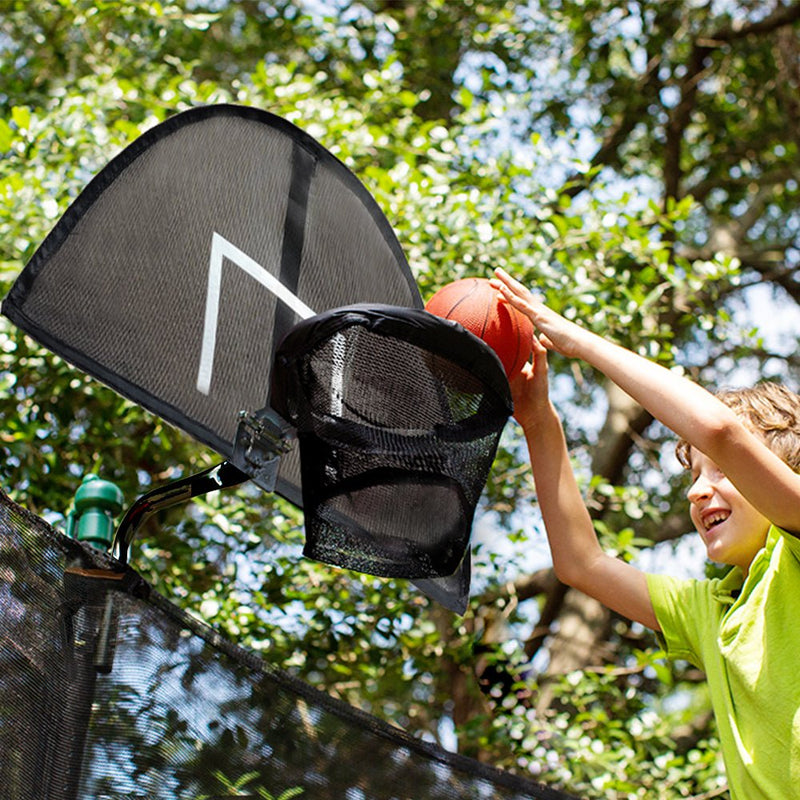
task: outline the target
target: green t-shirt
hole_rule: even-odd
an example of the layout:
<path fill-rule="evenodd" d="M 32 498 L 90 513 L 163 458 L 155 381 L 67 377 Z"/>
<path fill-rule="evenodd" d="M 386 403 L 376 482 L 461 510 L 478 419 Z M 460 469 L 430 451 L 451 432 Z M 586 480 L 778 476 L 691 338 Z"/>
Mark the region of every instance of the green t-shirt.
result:
<path fill-rule="evenodd" d="M 740 568 L 733 568 L 723 579 L 693 580 L 647 575 L 648 588 L 669 658 L 687 660 L 705 672 L 718 726 L 732 800 L 787 800 L 800 797 L 800 540 L 772 526 L 764 548 L 756 555 L 745 582 Z"/>

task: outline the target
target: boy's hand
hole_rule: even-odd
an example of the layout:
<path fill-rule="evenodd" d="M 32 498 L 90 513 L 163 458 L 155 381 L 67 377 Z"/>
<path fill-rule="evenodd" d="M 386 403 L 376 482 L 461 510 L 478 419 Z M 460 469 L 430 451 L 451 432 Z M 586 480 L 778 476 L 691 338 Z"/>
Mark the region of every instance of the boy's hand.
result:
<path fill-rule="evenodd" d="M 539 341 L 545 348 L 554 350 L 568 357 L 580 357 L 580 338 L 584 331 L 577 325 L 569 321 L 548 307 L 533 293 L 503 270 L 497 267 L 492 284 L 501 294 L 505 300 L 527 316 L 540 333 Z"/>
<path fill-rule="evenodd" d="M 514 416 L 525 431 L 535 429 L 536 425 L 542 414 L 550 410 L 548 383 L 547 351 L 534 334 L 532 341 L 532 362 L 525 364 L 520 373 L 511 380 L 510 385 L 514 408 Z"/>

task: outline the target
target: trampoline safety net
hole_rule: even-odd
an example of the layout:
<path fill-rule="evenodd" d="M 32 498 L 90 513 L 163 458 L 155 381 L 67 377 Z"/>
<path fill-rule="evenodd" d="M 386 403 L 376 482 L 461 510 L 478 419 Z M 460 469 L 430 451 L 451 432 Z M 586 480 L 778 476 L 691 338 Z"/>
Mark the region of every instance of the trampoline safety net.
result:
<path fill-rule="evenodd" d="M 0 798 L 7 800 L 213 800 L 235 796 L 271 800 L 295 798 L 342 800 L 466 800 L 568 797 L 562 793 L 422 742 L 299 681 L 226 640 L 158 595 L 132 570 L 116 574 L 106 556 L 64 536 L 0 492 Z"/>

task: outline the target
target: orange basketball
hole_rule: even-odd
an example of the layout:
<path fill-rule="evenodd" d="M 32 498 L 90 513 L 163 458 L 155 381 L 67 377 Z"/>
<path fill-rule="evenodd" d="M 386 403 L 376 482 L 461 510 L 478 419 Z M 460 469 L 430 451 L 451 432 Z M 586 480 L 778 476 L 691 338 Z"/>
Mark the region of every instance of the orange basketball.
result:
<path fill-rule="evenodd" d="M 480 278 L 467 278 L 445 285 L 430 298 L 425 307 L 427 311 L 440 317 L 458 322 L 466 329 L 481 339 L 496 352 L 509 380 L 515 377 L 530 358 L 532 347 L 533 326 L 528 318 L 509 304 L 499 299 L 497 290 L 492 287 L 489 280 Z"/>

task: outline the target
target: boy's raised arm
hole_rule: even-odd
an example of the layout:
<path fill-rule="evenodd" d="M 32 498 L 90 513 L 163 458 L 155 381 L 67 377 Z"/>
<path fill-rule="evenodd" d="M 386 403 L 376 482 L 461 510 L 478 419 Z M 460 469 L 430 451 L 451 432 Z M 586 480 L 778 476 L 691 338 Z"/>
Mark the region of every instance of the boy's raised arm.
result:
<path fill-rule="evenodd" d="M 706 390 L 689 380 L 624 348 L 610 342 L 567 320 L 543 304 L 522 285 L 502 270 L 497 270 L 497 285 L 505 299 L 528 316 L 541 334 L 544 345 L 565 355 L 582 359 L 603 373 L 675 433 L 714 461 L 748 501 L 773 523 L 794 534 L 800 533 L 800 476 L 767 447 L 763 440 L 750 431 L 732 410 Z"/>
<path fill-rule="evenodd" d="M 537 340 L 533 341 L 533 360 L 511 384 L 516 416 L 526 435 L 539 507 L 544 521 L 556 574 L 560 580 L 588 594 L 615 611 L 654 629 L 658 627 L 643 573 L 628 564 L 605 553 L 599 545 L 590 516 L 585 506 L 574 476 L 561 423 L 549 397 L 547 381 L 547 352 Z"/>

